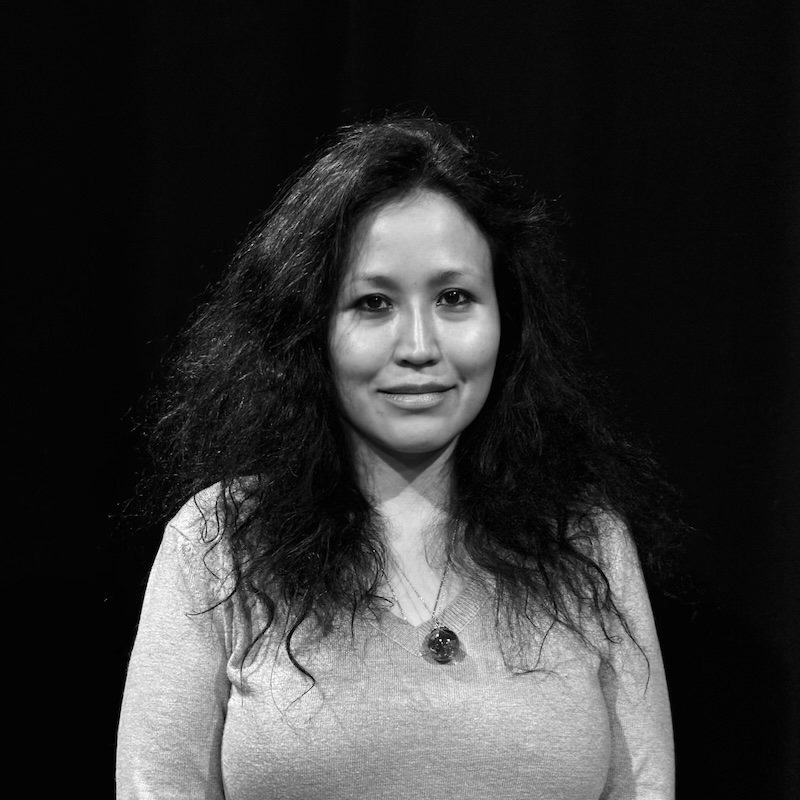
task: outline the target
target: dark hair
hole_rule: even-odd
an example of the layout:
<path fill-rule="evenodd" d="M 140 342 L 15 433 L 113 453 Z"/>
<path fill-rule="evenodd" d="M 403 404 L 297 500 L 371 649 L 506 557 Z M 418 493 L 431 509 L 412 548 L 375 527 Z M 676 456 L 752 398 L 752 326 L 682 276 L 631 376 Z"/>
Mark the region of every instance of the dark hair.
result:
<path fill-rule="evenodd" d="M 358 486 L 338 418 L 327 352 L 328 324 L 354 226 L 370 208 L 420 188 L 440 192 L 453 199 L 475 222 L 489 241 L 501 318 L 501 344 L 493 386 L 483 410 L 459 439 L 454 458 L 455 491 L 450 522 L 463 532 L 463 552 L 496 580 L 498 609 L 528 620 L 531 603 L 547 608 L 552 620 L 583 633 L 574 608 L 588 606 L 599 617 L 616 610 L 603 572 L 586 543 L 597 535 L 597 510 L 619 517 L 635 535 L 648 564 L 656 564 L 660 543 L 671 524 L 664 500 L 665 489 L 651 460 L 610 425 L 598 395 L 598 379 L 585 369 L 582 322 L 564 284 L 563 263 L 544 201 L 527 199 L 518 182 L 491 168 L 476 149 L 474 139 L 428 117 L 391 117 L 344 128 L 292 181 L 246 237 L 214 295 L 186 331 L 162 394 L 152 441 L 171 509 L 206 486 L 219 483 L 221 526 L 235 561 L 237 590 L 259 599 L 273 621 L 277 607 L 287 611 L 286 647 L 292 659 L 291 637 L 303 620 L 315 619 L 324 630 L 342 610 L 352 615 L 375 598 L 383 559 L 379 521 Z"/>

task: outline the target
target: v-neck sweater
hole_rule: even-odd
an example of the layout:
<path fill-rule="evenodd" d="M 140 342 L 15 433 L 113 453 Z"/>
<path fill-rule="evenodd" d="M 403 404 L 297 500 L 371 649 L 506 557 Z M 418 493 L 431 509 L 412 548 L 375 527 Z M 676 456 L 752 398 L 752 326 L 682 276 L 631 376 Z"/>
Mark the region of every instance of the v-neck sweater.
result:
<path fill-rule="evenodd" d="M 118 733 L 117 788 L 118 800 L 175 798 L 243 800 L 298 800 L 367 798 L 583 800 L 674 797 L 673 745 L 666 681 L 647 594 L 631 539 L 620 525 L 609 522 L 602 537 L 602 561 L 618 606 L 625 614 L 635 642 L 621 630 L 612 644 L 597 633 L 594 649 L 543 617 L 520 644 L 534 671 L 521 672 L 509 667 L 515 655 L 499 623 L 492 580 L 471 577 L 438 618 L 459 636 L 462 651 L 451 663 L 439 664 L 421 651 L 434 622 L 413 626 L 382 607 L 368 610 L 322 637 L 301 626 L 292 651 L 314 682 L 292 664 L 283 645 L 283 628 L 277 620 L 253 649 L 247 649 L 264 618 L 231 590 L 230 565 L 223 540 L 214 548 L 205 542 L 202 503 L 192 501 L 168 525 L 149 578 L 140 623 L 129 666 Z"/>

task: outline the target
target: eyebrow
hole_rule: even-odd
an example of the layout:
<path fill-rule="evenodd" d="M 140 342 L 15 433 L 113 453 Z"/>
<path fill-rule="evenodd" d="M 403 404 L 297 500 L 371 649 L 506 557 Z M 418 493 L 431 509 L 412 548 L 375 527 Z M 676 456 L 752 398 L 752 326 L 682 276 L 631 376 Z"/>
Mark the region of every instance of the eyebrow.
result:
<path fill-rule="evenodd" d="M 440 271 L 432 276 L 431 283 L 435 285 L 446 284 L 450 282 L 466 278 L 480 279 L 479 275 L 470 270 L 449 269 Z M 381 274 L 368 274 L 358 274 L 354 276 L 354 282 L 367 283 L 378 288 L 382 288 L 391 289 L 396 287 L 397 283 L 392 277 Z"/>

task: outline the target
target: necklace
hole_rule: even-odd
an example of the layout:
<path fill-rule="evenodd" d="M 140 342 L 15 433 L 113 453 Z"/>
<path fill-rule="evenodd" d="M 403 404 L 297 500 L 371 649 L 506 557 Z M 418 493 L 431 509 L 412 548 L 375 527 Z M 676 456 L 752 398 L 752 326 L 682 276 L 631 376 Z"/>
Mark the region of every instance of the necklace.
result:
<path fill-rule="evenodd" d="M 426 646 L 436 663 L 449 663 L 460 652 L 460 642 L 456 633 L 443 625 L 437 614 L 438 606 L 451 562 L 450 552 L 447 561 L 435 600 L 432 612 L 424 599 L 414 586 L 398 561 L 394 559 L 399 571 L 412 591 L 416 594 L 426 611 L 430 614 L 434 624 L 434 628 L 426 639 Z M 384 570 L 384 577 L 394 600 L 404 620 L 408 623 L 407 618 L 388 578 Z"/>

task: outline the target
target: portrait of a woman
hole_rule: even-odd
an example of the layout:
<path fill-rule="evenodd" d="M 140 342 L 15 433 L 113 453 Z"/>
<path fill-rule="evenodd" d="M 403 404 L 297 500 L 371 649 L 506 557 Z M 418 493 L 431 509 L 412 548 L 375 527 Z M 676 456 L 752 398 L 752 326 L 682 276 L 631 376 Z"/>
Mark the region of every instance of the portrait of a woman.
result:
<path fill-rule="evenodd" d="M 585 800 L 674 796 L 673 742 L 667 683 L 642 570 L 655 569 L 673 527 L 663 485 L 650 457 L 618 429 L 585 358 L 581 318 L 565 283 L 555 224 L 545 203 L 527 195 L 517 180 L 494 168 L 469 135 L 431 117 L 399 115 L 343 127 L 299 172 L 245 238 L 213 295 L 185 331 L 159 399 L 153 442 L 172 515 L 151 571 L 128 673 L 118 733 L 117 790 L 119 799 L 176 797 L 239 800 L 338 798 L 527 798 Z"/>

